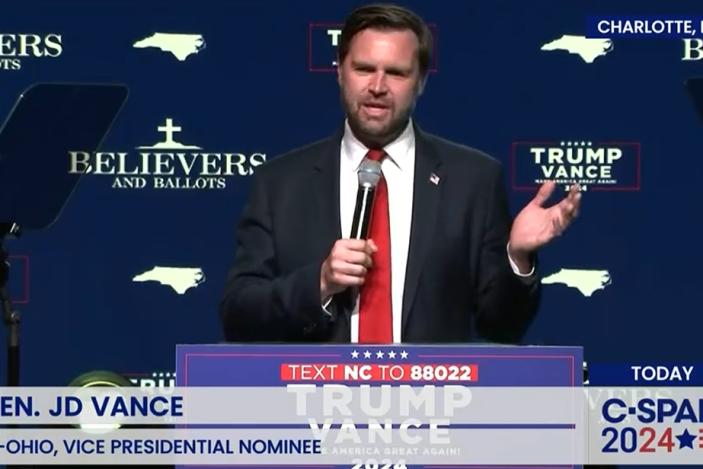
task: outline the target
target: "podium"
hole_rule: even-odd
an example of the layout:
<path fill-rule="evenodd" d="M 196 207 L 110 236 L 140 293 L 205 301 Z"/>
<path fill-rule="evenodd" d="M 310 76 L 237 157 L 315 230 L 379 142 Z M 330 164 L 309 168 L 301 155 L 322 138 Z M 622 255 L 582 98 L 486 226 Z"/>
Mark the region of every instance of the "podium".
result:
<path fill-rule="evenodd" d="M 377 345 L 355 344 L 333 345 L 233 344 L 215 345 L 178 345 L 176 360 L 176 385 L 188 387 L 228 387 L 232 396 L 231 406 L 239 408 L 235 422 L 228 422 L 223 428 L 240 430 L 251 439 L 291 438 L 283 435 L 312 433 L 316 437 L 329 438 L 336 430 L 337 442 L 326 447 L 319 459 L 279 458 L 235 457 L 229 467 L 273 466 L 378 469 L 428 467 L 476 468 L 496 464 L 503 468 L 575 468 L 580 466 L 564 463 L 568 459 L 575 460 L 583 440 L 578 390 L 582 385 L 582 347 L 551 347 L 475 345 Z M 513 456 L 514 463 L 489 462 L 493 445 L 497 454 L 501 451 L 554 451 L 560 454 L 553 459 L 535 455 L 528 461 Z M 434 418 L 438 416 L 451 434 L 453 455 L 445 445 L 431 443 Z M 392 432 L 395 441 L 385 445 L 360 443 L 353 438 L 368 438 L 374 444 L 373 432 L 384 426 L 389 439 Z M 398 437 L 393 432 L 403 433 L 403 425 L 414 427 L 415 434 Z M 343 439 L 346 425 L 349 432 L 350 443 Z M 550 460 L 537 466 L 534 458 Z M 482 452 L 476 461 L 468 456 Z M 351 409 L 334 415 L 335 409 Z M 491 409 L 502 409 L 493 417 Z"/>
<path fill-rule="evenodd" d="M 479 345 L 416 345 L 406 344 L 371 346 L 361 344 L 333 345 L 233 344 L 211 345 L 176 345 L 176 386 L 281 386 L 287 383 L 279 377 L 280 365 L 289 362 L 318 364 L 351 363 L 369 364 L 414 363 L 421 361 L 435 361 L 468 360 L 479 368 L 479 379 L 469 384 L 473 386 L 553 386 L 582 387 L 582 374 L 583 352 L 582 347 L 505 346 Z M 368 358 L 363 355 L 367 351 L 371 354 Z M 402 358 L 403 352 L 407 353 L 407 358 Z M 352 356 L 356 350 L 358 357 Z"/>

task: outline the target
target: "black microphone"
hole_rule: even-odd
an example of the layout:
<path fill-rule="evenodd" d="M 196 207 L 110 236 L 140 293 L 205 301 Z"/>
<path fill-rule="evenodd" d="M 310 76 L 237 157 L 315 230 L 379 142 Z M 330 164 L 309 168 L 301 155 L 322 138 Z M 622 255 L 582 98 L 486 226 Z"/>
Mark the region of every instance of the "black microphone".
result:
<path fill-rule="evenodd" d="M 382 175 L 381 168 L 381 164 L 377 161 L 366 159 L 361 163 L 358 173 L 358 180 L 359 184 L 358 188 L 355 208 L 350 238 L 355 239 L 365 239 L 367 238 L 375 193 L 375 189 Z"/>

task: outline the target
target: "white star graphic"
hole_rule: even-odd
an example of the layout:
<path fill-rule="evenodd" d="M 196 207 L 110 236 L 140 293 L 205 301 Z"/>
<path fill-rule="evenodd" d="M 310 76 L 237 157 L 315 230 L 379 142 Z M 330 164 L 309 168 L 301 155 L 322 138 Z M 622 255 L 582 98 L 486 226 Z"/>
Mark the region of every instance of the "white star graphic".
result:
<path fill-rule="evenodd" d="M 395 359 L 396 355 L 395 351 L 391 351 L 387 353 L 388 357 L 388 358 L 393 359 Z"/>
<path fill-rule="evenodd" d="M 355 350 L 351 352 L 351 357 L 355 359 L 359 357 L 359 352 L 356 350 Z"/>
<path fill-rule="evenodd" d="M 367 359 L 371 358 L 371 352 L 370 352 L 367 350 L 366 350 L 363 355 L 365 356 L 363 357 Z"/>
<path fill-rule="evenodd" d="M 408 357 L 408 352 L 404 350 L 400 352 L 401 359 L 407 359 Z"/>
<path fill-rule="evenodd" d="M 384 357 L 384 352 L 380 351 L 379 350 L 376 354 L 376 357 L 380 359 Z"/>

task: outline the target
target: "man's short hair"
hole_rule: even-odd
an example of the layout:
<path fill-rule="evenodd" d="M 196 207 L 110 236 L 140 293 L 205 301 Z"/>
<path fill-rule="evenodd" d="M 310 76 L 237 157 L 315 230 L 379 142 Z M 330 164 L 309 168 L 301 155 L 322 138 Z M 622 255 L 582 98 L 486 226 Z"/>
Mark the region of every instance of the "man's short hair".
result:
<path fill-rule="evenodd" d="M 387 30 L 412 30 L 418 38 L 419 45 L 418 54 L 419 70 L 422 77 L 426 77 L 430 64 L 432 45 L 432 36 L 430 30 L 420 16 L 406 8 L 391 4 L 373 4 L 360 7 L 354 10 L 346 20 L 343 27 L 338 48 L 338 62 L 340 66 L 349 51 L 351 41 L 356 34 L 366 29 Z"/>

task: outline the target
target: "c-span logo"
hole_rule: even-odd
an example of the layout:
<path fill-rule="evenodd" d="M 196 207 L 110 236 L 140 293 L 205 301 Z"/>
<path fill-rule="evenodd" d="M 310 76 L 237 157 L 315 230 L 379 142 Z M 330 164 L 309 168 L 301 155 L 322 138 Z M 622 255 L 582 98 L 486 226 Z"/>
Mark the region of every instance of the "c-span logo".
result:
<path fill-rule="evenodd" d="M 197 54 L 205 48 L 206 44 L 202 35 L 198 34 L 178 34 L 157 32 L 134 43 L 133 47 L 138 49 L 147 48 L 155 48 L 165 52 L 171 53 L 178 61 L 184 61 L 193 54 Z"/>
<path fill-rule="evenodd" d="M 514 190 L 532 190 L 549 179 L 567 187 L 576 183 L 580 184 L 583 190 L 603 191 L 608 190 L 635 191 L 640 189 L 640 142 L 596 142 L 579 140 L 575 141 L 533 142 L 525 141 L 514 142 L 512 146 L 511 168 L 512 176 L 512 185 Z"/>
<path fill-rule="evenodd" d="M 23 64 L 26 59 L 43 58 L 55 58 L 61 56 L 63 49 L 62 42 L 62 38 L 60 34 L 48 34 L 44 35 L 28 34 L 0 33 L 0 71 L 5 70 L 20 70 Z"/>
<path fill-rule="evenodd" d="M 137 146 L 138 153 L 121 152 L 101 152 L 69 151 L 69 173 L 112 177 L 112 189 L 143 189 L 148 186 L 154 189 L 225 189 L 228 178 L 236 176 L 251 176 L 255 168 L 266 161 L 266 154 L 259 152 L 246 153 L 234 152 L 216 152 L 204 151 L 201 146 L 179 142 L 175 136 L 183 130 L 181 126 L 175 125 L 174 120 L 169 117 L 156 129 L 163 135 L 161 141 L 148 145 Z"/>
<path fill-rule="evenodd" d="M 343 23 L 324 23 L 310 22 L 308 29 L 308 67 L 310 72 L 335 72 L 337 64 L 337 49 L 341 36 Z M 429 72 L 437 72 L 437 28 L 433 23 L 428 25 L 434 39 L 433 44 L 434 49 L 431 55 L 431 61 Z"/>

